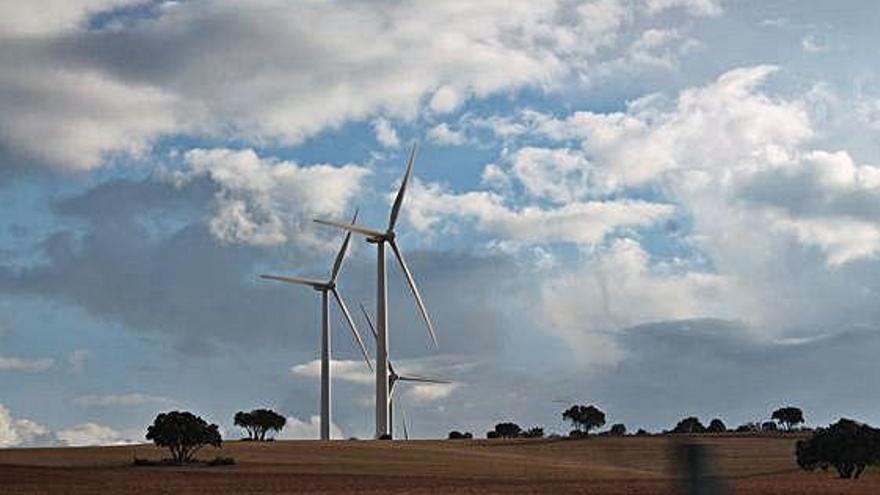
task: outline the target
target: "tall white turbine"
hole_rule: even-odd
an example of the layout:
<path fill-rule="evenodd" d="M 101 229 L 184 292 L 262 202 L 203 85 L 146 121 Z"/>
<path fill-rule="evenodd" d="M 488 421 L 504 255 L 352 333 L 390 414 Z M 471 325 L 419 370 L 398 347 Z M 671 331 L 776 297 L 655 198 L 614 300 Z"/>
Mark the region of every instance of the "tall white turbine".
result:
<path fill-rule="evenodd" d="M 410 375 L 404 375 L 398 374 L 390 358 L 387 360 L 389 372 L 388 377 L 389 401 L 389 429 L 388 434 L 393 436 L 393 400 L 394 387 L 398 381 L 409 382 L 415 382 L 433 384 L 451 384 L 452 382 L 447 380 Z M 379 340 L 377 331 L 370 317 L 363 304 L 358 304 L 378 345 Z M 405 440 L 409 439 L 406 430 L 406 418 L 404 413 L 404 428 Z"/>
<path fill-rule="evenodd" d="M 351 232 L 348 232 L 336 257 L 329 280 L 324 282 L 304 278 L 272 275 L 260 275 L 261 278 L 295 284 L 309 286 L 321 293 L 322 321 L 321 344 L 321 369 L 320 440 L 330 440 L 331 412 L 331 339 L 329 313 L 329 294 L 332 294 L 345 318 L 360 349 L 368 366 L 372 371 L 372 368 L 367 350 L 344 301 L 339 292 L 336 282 L 350 242 Z M 357 220 L 357 211 L 352 221 L 352 225 Z"/>
<path fill-rule="evenodd" d="M 433 327 L 418 289 L 410 271 L 406 264 L 396 241 L 395 227 L 400 211 L 409 179 L 411 175 L 416 149 L 414 144 L 410 155 L 403 180 L 392 207 L 388 227 L 384 232 L 347 223 L 315 219 L 318 223 L 339 228 L 365 236 L 368 242 L 377 244 L 377 334 L 376 379 L 376 439 L 390 434 L 390 397 L 388 359 L 387 281 L 385 247 L 387 242 L 399 263 L 435 346 L 437 342 Z"/>

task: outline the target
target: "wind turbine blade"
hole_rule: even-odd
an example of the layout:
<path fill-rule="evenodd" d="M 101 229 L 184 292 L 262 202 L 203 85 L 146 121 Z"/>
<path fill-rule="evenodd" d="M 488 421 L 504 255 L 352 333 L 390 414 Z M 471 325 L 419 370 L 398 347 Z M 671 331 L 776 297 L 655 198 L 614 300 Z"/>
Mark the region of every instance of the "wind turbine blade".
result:
<path fill-rule="evenodd" d="M 449 384 L 453 383 L 452 381 L 440 379 L 430 378 L 424 377 L 414 376 L 398 375 L 398 380 L 402 381 L 417 382 L 435 384 Z"/>
<path fill-rule="evenodd" d="M 409 157 L 404 177 L 397 195 L 393 204 L 390 216 L 388 230 L 393 231 L 397 221 L 404 197 L 407 185 L 410 177 L 417 148 L 417 145 L 414 143 Z"/>
<path fill-rule="evenodd" d="M 373 368 L 370 359 L 363 341 L 354 323 L 346 305 L 345 304 L 337 289 L 333 287 L 332 292 L 355 338 L 364 357 L 366 363 L 372 372 Z"/>
<path fill-rule="evenodd" d="M 351 239 L 352 231 L 348 230 L 346 234 L 344 241 L 339 251 L 335 260 L 331 274 L 330 281 L 335 282 L 342 265 L 344 259 Z M 358 211 L 356 208 L 351 224 L 354 225 L 357 219 Z"/>
<path fill-rule="evenodd" d="M 402 419 L 403 419 L 403 423 L 404 437 L 407 442 L 409 439 L 408 429 L 407 422 L 408 424 L 406 413 L 404 408 L 400 407 Z"/>
<path fill-rule="evenodd" d="M 360 308 L 362 312 L 375 339 L 378 341 L 378 334 L 368 313 L 363 304 L 364 303 L 359 303 Z"/>
<path fill-rule="evenodd" d="M 385 233 L 375 230 L 355 225 L 334 221 L 319 219 L 313 219 L 314 222 L 324 225 L 334 227 L 353 232 L 363 235 L 369 238 L 381 238 L 385 236 Z"/>
<path fill-rule="evenodd" d="M 326 285 L 324 282 L 308 279 L 297 277 L 282 276 L 272 275 L 267 275 L 263 274 L 265 275 L 260 275 L 260 278 L 271 280 L 279 281 L 287 283 L 311 286 L 315 288 L 320 288 Z"/>
<path fill-rule="evenodd" d="M 420 312 L 427 326 L 430 336 L 435 347 L 437 347 L 437 339 L 430 319 L 427 312 L 419 291 L 412 275 L 406 264 L 401 252 L 395 240 L 391 239 L 389 242 L 396 257 L 399 263 L 418 306 Z"/>

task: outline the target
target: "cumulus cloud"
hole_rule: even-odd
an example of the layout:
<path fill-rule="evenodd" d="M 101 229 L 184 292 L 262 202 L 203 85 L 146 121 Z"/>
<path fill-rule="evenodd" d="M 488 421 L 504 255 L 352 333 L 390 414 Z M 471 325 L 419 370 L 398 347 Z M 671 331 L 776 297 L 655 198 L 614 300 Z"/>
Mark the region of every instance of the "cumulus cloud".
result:
<path fill-rule="evenodd" d="M 307 420 L 302 420 L 296 417 L 288 417 L 284 429 L 275 437 L 281 440 L 313 440 L 319 437 L 320 429 L 320 416 L 314 415 Z M 344 439 L 345 437 L 341 428 L 336 424 L 331 422 L 330 429 L 330 439 Z"/>
<path fill-rule="evenodd" d="M 10 371 L 34 373 L 38 373 L 48 371 L 54 364 L 54 359 L 50 358 L 26 358 L 10 356 L 4 357 L 0 356 L 0 371 Z"/>
<path fill-rule="evenodd" d="M 357 193 L 368 170 L 360 166 L 349 164 L 337 167 L 327 164 L 301 166 L 293 162 L 260 157 L 253 150 L 207 149 L 194 149 L 186 152 L 184 158 L 190 169 L 177 176 L 177 180 L 185 182 L 197 177 L 207 177 L 219 187 L 215 197 L 215 211 L 209 222 L 210 229 L 216 238 L 225 243 L 236 243 L 260 246 L 272 246 L 285 243 L 315 216 L 337 217 L 348 211 L 349 202 Z"/>
<path fill-rule="evenodd" d="M 13 418 L 10 411 L 4 405 L 0 404 L 0 447 L 36 446 L 50 444 L 52 441 L 52 436 L 50 430 L 46 427 L 30 419 L 19 419 Z"/>
<path fill-rule="evenodd" d="M 347 381 L 360 384 L 371 384 L 375 382 L 374 375 L 363 361 L 351 360 L 331 360 L 331 375 L 334 380 L 338 380 Z M 301 377 L 318 379 L 320 375 L 321 362 L 319 358 L 305 363 L 292 366 L 290 372 L 295 375 Z"/>
<path fill-rule="evenodd" d="M 380 118 L 373 121 L 373 128 L 377 141 L 383 146 L 387 148 L 397 148 L 400 144 L 400 140 L 396 131 L 389 120 L 384 118 Z"/>
<path fill-rule="evenodd" d="M 646 226 L 670 217 L 674 212 L 673 205 L 636 200 L 618 200 L 573 202 L 554 208 L 535 206 L 513 208 L 506 206 L 504 196 L 488 191 L 452 192 L 440 185 L 431 183 L 425 184 L 414 181 L 410 201 L 405 211 L 406 218 L 416 230 L 429 231 L 442 230 L 455 227 L 444 225 L 444 220 L 451 218 L 472 222 L 477 228 L 501 239 L 525 244 L 560 243 L 595 244 L 616 229 Z"/>
<path fill-rule="evenodd" d="M 120 432 L 110 427 L 90 422 L 79 424 L 69 428 L 57 431 L 56 435 L 59 441 L 65 445 L 73 447 L 86 446 L 100 446 L 123 445 L 136 443 L 135 440 L 127 438 Z"/>
<path fill-rule="evenodd" d="M 460 130 L 454 130 L 446 123 L 441 123 L 431 128 L 427 134 L 427 139 L 436 144 L 450 146 L 458 146 L 466 143 L 467 139 L 464 133 Z"/>
<path fill-rule="evenodd" d="M 557 270 L 540 282 L 538 310 L 533 313 L 537 323 L 568 342 L 572 349 L 579 349 L 578 359 L 582 364 L 605 365 L 616 363 L 624 356 L 617 346 L 620 329 L 648 322 L 737 314 L 734 308 L 728 308 L 730 301 L 725 295 L 729 287 L 723 276 L 651 260 L 649 254 L 635 240 L 619 239 L 599 251 L 575 269 Z"/>
<path fill-rule="evenodd" d="M 264 0 L 246 5 L 219 1 L 159 3 L 143 7 L 147 15 L 135 15 L 116 8 L 144 2 L 133 0 L 93 0 L 3 7 L 0 34 L 6 49 L 0 61 L 0 108 L 7 117 L 0 131 L 0 144 L 19 157 L 68 169 L 91 169 L 120 154 L 141 153 L 160 137 L 181 134 L 230 138 L 252 143 L 298 144 L 324 130 L 351 121 L 366 121 L 378 115 L 411 119 L 425 104 L 435 113 L 451 112 L 468 100 L 526 88 L 551 89 L 574 77 L 585 77 L 595 61 L 615 56 L 620 32 L 642 19 L 679 7 L 689 16 L 717 15 L 721 7 L 711 0 L 591 0 L 509 4 L 502 0 L 458 4 L 407 2 L 371 2 L 355 5 L 330 2 L 291 5 L 277 0 Z M 98 13 L 107 17 L 106 26 L 91 26 L 89 20 Z M 335 36 L 327 37 L 322 26 L 337 26 Z M 393 143 L 390 132 L 380 139 Z"/>

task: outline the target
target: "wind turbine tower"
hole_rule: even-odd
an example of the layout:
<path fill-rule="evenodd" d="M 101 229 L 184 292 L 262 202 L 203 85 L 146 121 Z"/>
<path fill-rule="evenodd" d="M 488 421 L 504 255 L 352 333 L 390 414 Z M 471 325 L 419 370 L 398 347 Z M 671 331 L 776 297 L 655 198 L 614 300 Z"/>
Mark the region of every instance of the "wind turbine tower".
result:
<path fill-rule="evenodd" d="M 329 312 L 330 300 L 329 296 L 332 295 L 345 318 L 362 353 L 368 367 L 372 368 L 366 348 L 343 299 L 340 294 L 336 283 L 350 242 L 351 232 L 348 232 L 334 262 L 329 280 L 321 281 L 297 277 L 270 275 L 260 275 L 261 278 L 295 284 L 309 286 L 321 293 L 322 322 L 321 337 L 321 393 L 320 416 L 320 440 L 330 440 L 331 410 L 331 338 Z M 357 216 L 356 211 L 352 223 L 356 222 Z"/>
<path fill-rule="evenodd" d="M 382 438 L 390 434 L 390 396 L 388 354 L 389 339 L 388 334 L 386 257 L 385 249 L 386 244 L 390 247 L 404 274 L 405 278 L 427 328 L 433 343 L 437 345 L 435 333 L 418 288 L 397 244 L 395 228 L 411 174 L 417 146 L 413 145 L 402 182 L 392 207 L 387 229 L 383 231 L 341 222 L 316 219 L 315 222 L 364 235 L 369 242 L 377 245 L 377 333 L 376 380 L 376 438 Z"/>

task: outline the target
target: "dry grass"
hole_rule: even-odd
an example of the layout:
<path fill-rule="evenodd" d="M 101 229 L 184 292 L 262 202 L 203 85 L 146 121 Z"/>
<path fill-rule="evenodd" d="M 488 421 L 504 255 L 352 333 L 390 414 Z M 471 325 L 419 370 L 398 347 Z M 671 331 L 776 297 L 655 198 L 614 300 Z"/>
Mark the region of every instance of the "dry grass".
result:
<path fill-rule="evenodd" d="M 675 465 L 670 456 L 674 440 L 663 437 L 610 437 L 573 441 L 530 440 L 508 441 L 316 442 L 227 443 L 221 451 L 207 449 L 199 455 L 206 460 L 219 455 L 235 457 L 237 465 L 217 467 L 132 467 L 132 458 L 160 459 L 166 453 L 151 446 L 85 448 L 0 450 L 0 492 L 7 494 L 30 494 L 43 493 L 96 494 L 285 493 L 488 493 L 569 493 L 654 494 L 675 493 Z M 803 473 L 793 464 L 794 437 L 728 437 L 695 437 L 690 440 L 709 445 L 715 454 L 717 467 L 735 493 L 763 494 L 842 493 L 880 493 L 880 475 L 870 470 L 858 481 L 840 481 L 831 473 Z"/>

